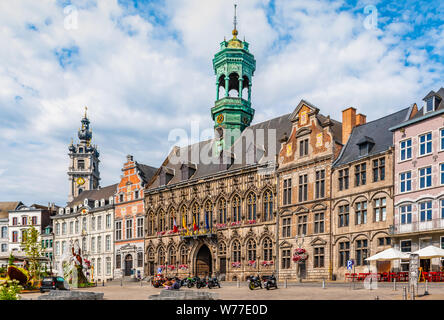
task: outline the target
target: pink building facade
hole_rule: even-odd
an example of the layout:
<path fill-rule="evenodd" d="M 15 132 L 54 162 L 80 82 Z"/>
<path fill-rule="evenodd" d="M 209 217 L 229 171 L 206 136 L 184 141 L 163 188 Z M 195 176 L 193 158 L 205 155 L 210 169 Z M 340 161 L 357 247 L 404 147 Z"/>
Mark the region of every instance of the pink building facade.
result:
<path fill-rule="evenodd" d="M 395 248 L 399 249 L 404 252 L 412 252 L 430 245 L 444 248 L 444 98 L 444 87 L 437 92 L 431 91 L 424 99 L 424 105 L 419 111 L 415 103 L 410 109 L 405 121 L 392 128 L 395 150 L 394 173 L 394 223 L 391 230 Z M 439 271 L 443 266 L 443 261 L 439 259 L 421 259 L 421 266 L 424 271 Z M 408 261 L 403 261 L 399 267 L 404 270 L 408 267 Z"/>

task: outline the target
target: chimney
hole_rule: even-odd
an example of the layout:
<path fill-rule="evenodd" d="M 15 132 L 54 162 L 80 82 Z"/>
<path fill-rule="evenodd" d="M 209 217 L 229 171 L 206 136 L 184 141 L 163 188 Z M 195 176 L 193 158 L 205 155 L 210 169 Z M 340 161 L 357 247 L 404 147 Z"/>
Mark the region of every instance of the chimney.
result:
<path fill-rule="evenodd" d="M 352 107 L 350 107 L 342 111 L 342 144 L 346 144 L 349 137 L 353 129 L 356 125 L 356 119 L 357 121 L 356 113 L 356 109 Z"/>
<path fill-rule="evenodd" d="M 364 115 L 360 113 L 356 117 L 356 126 L 358 126 L 366 123 L 366 115 Z"/>

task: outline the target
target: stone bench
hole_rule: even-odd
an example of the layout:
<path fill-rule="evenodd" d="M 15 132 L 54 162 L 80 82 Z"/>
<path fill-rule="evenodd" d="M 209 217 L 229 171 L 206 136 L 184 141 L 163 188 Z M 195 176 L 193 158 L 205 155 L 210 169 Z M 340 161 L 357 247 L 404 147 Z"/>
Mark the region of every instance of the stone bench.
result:
<path fill-rule="evenodd" d="M 104 294 L 104 293 L 89 292 L 73 291 L 51 290 L 48 295 L 43 295 L 38 297 L 37 300 L 103 300 Z"/>
<path fill-rule="evenodd" d="M 168 290 L 164 289 L 157 295 L 150 295 L 148 299 L 151 300 L 218 300 L 218 293 L 212 293 L 204 291 L 188 290 Z"/>

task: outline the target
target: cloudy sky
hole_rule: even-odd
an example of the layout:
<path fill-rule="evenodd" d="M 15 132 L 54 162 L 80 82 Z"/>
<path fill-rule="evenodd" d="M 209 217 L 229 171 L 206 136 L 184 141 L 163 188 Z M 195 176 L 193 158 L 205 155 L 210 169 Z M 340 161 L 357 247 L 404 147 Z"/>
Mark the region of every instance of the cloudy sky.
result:
<path fill-rule="evenodd" d="M 190 132 L 192 126 L 198 126 L 201 130 L 212 127 L 210 111 L 215 99 L 215 82 L 212 59 L 224 37 L 231 38 L 234 0 L 156 0 L 152 1 L 104 0 L 55 1 L 49 0 L 0 1 L 0 201 L 22 200 L 27 204 L 54 202 L 59 205 L 66 204 L 68 189 L 68 143 L 76 136 L 86 104 L 93 131 L 93 143 L 98 145 L 100 150 L 102 186 L 118 182 L 127 153 L 142 163 L 158 167 L 174 143 L 167 138 L 171 130 L 179 128 Z M 352 106 L 372 120 L 420 101 L 427 93 L 444 85 L 444 1 L 398 1 L 254 0 L 237 0 L 239 37 L 248 41 L 257 61 L 252 97 L 256 122 L 291 112 L 301 99 L 306 99 L 334 118 L 340 120 L 342 109 Z"/>

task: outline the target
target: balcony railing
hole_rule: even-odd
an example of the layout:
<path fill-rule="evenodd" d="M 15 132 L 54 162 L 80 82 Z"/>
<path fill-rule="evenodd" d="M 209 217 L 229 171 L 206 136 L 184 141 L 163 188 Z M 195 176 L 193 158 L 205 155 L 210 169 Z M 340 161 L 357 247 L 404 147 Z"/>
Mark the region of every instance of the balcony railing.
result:
<path fill-rule="evenodd" d="M 409 223 L 403 224 L 395 224 L 390 227 L 390 234 L 402 234 L 419 232 L 426 231 L 440 230 L 444 230 L 444 219 L 434 219 L 427 221 L 417 221 Z"/>

